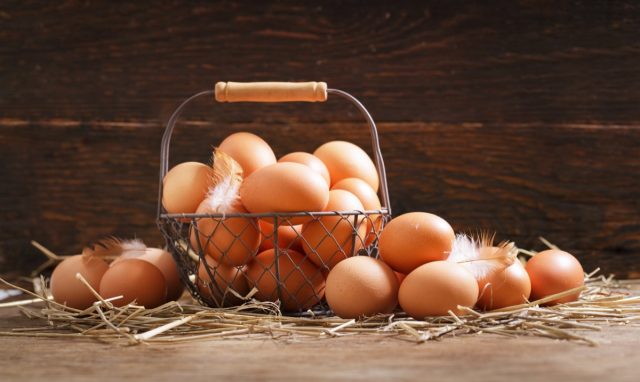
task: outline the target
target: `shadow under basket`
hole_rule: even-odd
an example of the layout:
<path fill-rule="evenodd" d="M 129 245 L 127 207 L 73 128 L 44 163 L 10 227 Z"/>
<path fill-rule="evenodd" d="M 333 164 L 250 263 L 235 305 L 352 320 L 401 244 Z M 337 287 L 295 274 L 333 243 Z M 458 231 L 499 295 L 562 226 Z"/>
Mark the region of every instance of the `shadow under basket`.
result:
<path fill-rule="evenodd" d="M 182 281 L 194 297 L 203 304 L 212 307 L 226 307 L 240 305 L 251 300 L 278 302 L 281 312 L 291 315 L 317 314 L 329 312 L 324 299 L 325 281 L 329 271 L 341 260 L 353 256 L 362 255 L 378 257 L 378 240 L 383 227 L 391 218 L 387 181 L 375 123 L 363 105 L 348 93 L 335 89 L 327 89 L 326 84 L 319 82 L 297 83 L 229 83 L 217 83 L 215 91 L 202 91 L 184 101 L 176 110 L 168 122 L 162 141 L 157 223 L 178 266 Z M 375 163 L 380 182 L 379 193 L 381 209 L 364 211 L 335 211 L 279 213 L 183 214 L 169 214 L 162 206 L 163 180 L 168 170 L 170 139 L 177 120 L 184 107 L 196 98 L 213 95 L 220 102 L 325 102 L 329 93 L 349 101 L 357 107 L 369 125 Z"/>

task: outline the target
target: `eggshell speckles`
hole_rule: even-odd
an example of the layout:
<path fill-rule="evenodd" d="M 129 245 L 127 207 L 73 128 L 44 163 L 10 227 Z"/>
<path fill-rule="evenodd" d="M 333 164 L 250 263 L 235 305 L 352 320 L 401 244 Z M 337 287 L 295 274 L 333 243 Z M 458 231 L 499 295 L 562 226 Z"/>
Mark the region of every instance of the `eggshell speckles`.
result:
<path fill-rule="evenodd" d="M 300 253 L 292 250 L 281 250 L 278 257 L 278 270 L 282 287 L 278 294 L 278 283 L 276 279 L 276 257 L 274 248 L 259 254 L 247 267 L 246 274 L 250 284 L 255 286 L 258 291 L 255 297 L 262 301 L 275 301 L 282 297 L 281 306 L 284 311 L 297 311 L 307 309 L 319 303 L 324 295 L 325 280 L 320 270 Z"/>
<path fill-rule="evenodd" d="M 194 213 L 198 207 L 200 203 L 204 200 L 209 187 L 213 184 L 212 178 L 213 172 L 212 168 L 201 163 L 195 162 L 184 162 L 172 168 L 166 175 L 163 180 L 163 187 L 162 204 L 168 213 Z"/>
<path fill-rule="evenodd" d="M 388 266 L 381 261 L 365 256 L 355 256 L 342 261 L 331 270 L 327 278 L 325 296 L 330 307 L 340 318 L 356 318 L 378 314 L 391 313 L 397 304 L 397 300 L 399 284 L 395 274 Z"/>
<path fill-rule="evenodd" d="M 110 298 L 122 295 L 124 297 L 111 302 L 116 306 L 123 306 L 134 301 L 139 305 L 149 308 L 153 308 L 163 304 L 166 300 L 167 294 L 167 288 L 164 276 L 160 270 L 155 266 L 147 261 L 135 258 L 130 258 L 122 260 L 110 267 L 104 274 L 100 283 L 99 293 L 104 298 Z"/>
<path fill-rule="evenodd" d="M 344 141 L 332 141 L 319 146 L 313 154 L 322 160 L 329 171 L 332 185 L 343 179 L 353 177 L 359 178 L 365 181 L 377 192 L 379 185 L 379 177 L 374 163 L 364 150 L 352 143 Z"/>
<path fill-rule="evenodd" d="M 307 166 L 297 163 L 284 162 L 274 164 L 263 168 L 245 178 L 240 190 L 241 201 L 247 210 L 253 213 L 278 212 L 322 211 L 328 203 L 329 195 L 329 189 L 324 179 L 317 173 L 309 170 Z M 292 219 L 290 224 L 295 224 L 308 219 L 304 217 L 303 219 Z"/>
<path fill-rule="evenodd" d="M 277 162 L 290 162 L 299 163 L 307 166 L 314 171 L 321 175 L 325 180 L 328 186 L 332 185 L 331 184 L 330 175 L 328 170 L 326 166 L 319 158 L 312 154 L 304 152 L 294 152 L 281 157 Z"/>
<path fill-rule="evenodd" d="M 451 250 L 452 242 L 455 238 L 455 234 L 451 226 L 441 217 L 429 213 L 419 212 L 412 212 L 398 216 L 388 223 L 380 236 L 379 245 L 380 255 L 383 260 L 396 271 L 407 274 L 416 268 L 431 261 L 445 260 Z"/>
<path fill-rule="evenodd" d="M 232 134 L 223 140 L 218 149 L 232 157 L 235 161 L 239 163 L 243 170 L 243 176 L 247 177 L 260 168 L 276 163 L 276 157 L 269 145 L 261 138 L 254 134 L 246 132 L 241 132 Z"/>
<path fill-rule="evenodd" d="M 399 303 L 403 310 L 412 317 L 418 320 L 433 316 L 447 316 L 449 310 L 458 315 L 465 314 L 457 306 L 473 307 L 478 297 L 478 283 L 474 276 L 462 266 L 456 263 L 441 261 L 435 261 L 419 267 L 406 276 L 399 289 Z"/>
<path fill-rule="evenodd" d="M 64 260 L 56 266 L 51 276 L 50 286 L 54 301 L 76 309 L 86 309 L 92 305 L 96 298 L 91 292 L 80 280 L 76 279 L 76 274 L 79 273 L 84 277 L 91 287 L 98 291 L 100 282 L 105 272 L 109 269 L 109 265 L 99 257 L 93 256 L 75 255 Z"/>
<path fill-rule="evenodd" d="M 551 249 L 541 252 L 532 257 L 526 264 L 525 268 L 531 280 L 531 300 L 537 300 L 558 293 L 584 285 L 584 272 L 582 267 L 578 260 L 570 254 L 560 250 Z M 570 295 L 549 302 L 548 305 L 563 303 L 574 301 L 579 298 L 580 292 L 577 292 Z"/>
<path fill-rule="evenodd" d="M 339 216 L 323 216 L 318 219 L 304 224 L 302 228 L 302 244 L 304 251 L 317 266 L 330 269 L 346 258 L 351 256 L 361 248 L 367 227 L 362 220 L 359 220 L 356 232 L 358 236 L 354 238 L 354 225 L 356 221 L 355 217 Z M 344 211 L 363 210 L 362 204 L 356 196 L 346 190 L 331 190 L 326 209 L 330 211 Z"/>

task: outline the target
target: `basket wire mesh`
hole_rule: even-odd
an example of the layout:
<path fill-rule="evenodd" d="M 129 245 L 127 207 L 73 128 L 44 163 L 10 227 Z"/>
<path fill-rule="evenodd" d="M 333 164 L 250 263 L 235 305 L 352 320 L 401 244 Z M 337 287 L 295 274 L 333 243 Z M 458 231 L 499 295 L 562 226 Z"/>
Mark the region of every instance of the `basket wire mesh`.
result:
<path fill-rule="evenodd" d="M 346 92 L 327 88 L 327 94 L 335 94 L 352 102 L 362 113 L 370 127 L 375 162 L 380 180 L 380 197 L 382 207 L 378 210 L 356 211 L 309 211 L 285 213 L 168 214 L 162 205 L 163 180 L 168 170 L 170 138 L 177 120 L 185 106 L 196 98 L 213 95 L 213 91 L 200 92 L 189 98 L 178 107 L 168 122 L 162 141 L 157 223 L 178 266 L 182 282 L 196 299 L 207 306 L 222 307 L 238 305 L 250 298 L 266 301 L 279 301 L 282 313 L 303 314 L 310 312 L 327 312 L 327 307 L 323 301 L 326 276 L 331 268 L 341 260 L 354 255 L 378 256 L 377 245 L 380 232 L 391 215 L 385 171 L 374 121 L 362 104 Z"/>

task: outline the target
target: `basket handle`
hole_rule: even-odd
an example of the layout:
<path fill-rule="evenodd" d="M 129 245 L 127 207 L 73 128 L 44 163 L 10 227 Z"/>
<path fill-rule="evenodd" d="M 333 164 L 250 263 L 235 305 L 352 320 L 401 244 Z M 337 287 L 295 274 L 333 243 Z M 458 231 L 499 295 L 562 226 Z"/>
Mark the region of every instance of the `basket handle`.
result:
<path fill-rule="evenodd" d="M 219 102 L 324 102 L 327 98 L 327 84 L 324 82 L 217 82 L 215 86 L 215 99 Z"/>
<path fill-rule="evenodd" d="M 163 211 L 162 202 L 163 180 L 168 170 L 170 140 L 178 118 L 185 106 L 197 98 L 214 95 L 219 102 L 287 102 L 302 101 L 313 102 L 326 100 L 328 93 L 347 100 L 359 110 L 369 126 L 374 158 L 380 182 L 380 193 L 382 208 L 391 214 L 391 208 L 385 167 L 382 156 L 376 124 L 368 111 L 357 99 L 350 94 L 341 90 L 327 88 L 324 82 L 291 83 L 283 82 L 257 82 L 253 83 L 217 82 L 215 90 L 206 90 L 195 94 L 188 98 L 179 105 L 170 118 L 163 135 L 161 145 L 159 183 L 157 216 L 159 220 Z M 323 99 L 314 99 L 319 93 Z M 222 100 L 218 97 L 222 94 Z"/>

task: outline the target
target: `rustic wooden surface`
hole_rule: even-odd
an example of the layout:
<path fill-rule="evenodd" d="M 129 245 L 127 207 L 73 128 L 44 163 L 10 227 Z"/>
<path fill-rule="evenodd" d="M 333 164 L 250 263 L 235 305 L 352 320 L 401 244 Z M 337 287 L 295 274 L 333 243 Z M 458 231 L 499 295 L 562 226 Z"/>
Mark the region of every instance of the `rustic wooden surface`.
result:
<path fill-rule="evenodd" d="M 254 340 L 248 339 L 214 340 L 172 345 L 143 345 L 132 347 L 100 343 L 82 339 L 69 339 L 14 337 L 0 337 L 0 366 L 3 381 L 28 381 L 32 380 L 63 381 L 145 380 L 162 381 L 198 381 L 202 380 L 253 381 L 273 380 L 284 381 L 346 380 L 353 381 L 413 381 L 426 379 L 440 381 L 579 381 L 637 381 L 640 361 L 640 326 L 619 326 L 605 328 L 600 332 L 590 332 L 589 336 L 601 343 L 596 347 L 542 338 L 507 338 L 491 335 L 451 338 L 438 342 L 416 344 L 394 339 L 378 339 L 370 337 L 347 337 L 319 340 Z M 41 326 L 46 323 L 24 319 L 15 309 L 0 310 L 0 331 L 23 327 Z"/>
<path fill-rule="evenodd" d="M 41 259 L 27 242 L 35 238 L 59 253 L 75 253 L 83 245 L 107 235 L 138 236 L 153 244 L 162 243 L 154 224 L 159 145 L 163 124 L 181 99 L 220 80 L 324 80 L 359 97 L 380 123 L 382 146 L 388 169 L 394 213 L 423 209 L 443 215 L 458 230 L 491 229 L 525 247 L 541 247 L 536 237 L 540 234 L 577 255 L 588 270 L 599 266 L 622 277 L 639 277 L 640 269 L 640 67 L 640 5 L 631 1 L 594 2 L 500 1 L 484 6 L 462 2 L 416 1 L 396 5 L 335 0 L 306 8 L 287 1 L 260 4 L 224 1 L 213 4 L 178 2 L 120 4 L 75 2 L 41 3 L 3 2 L 0 8 L 0 273 L 29 271 Z M 228 132 L 246 129 L 262 134 L 280 154 L 299 149 L 310 150 L 328 138 L 346 138 L 367 147 L 368 139 L 356 111 L 337 101 L 324 105 L 213 105 L 203 102 L 190 109 L 175 138 L 174 160 L 206 159 L 206 152 Z"/>

